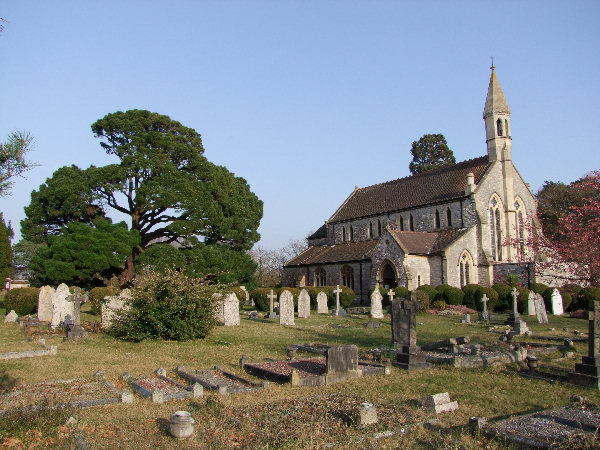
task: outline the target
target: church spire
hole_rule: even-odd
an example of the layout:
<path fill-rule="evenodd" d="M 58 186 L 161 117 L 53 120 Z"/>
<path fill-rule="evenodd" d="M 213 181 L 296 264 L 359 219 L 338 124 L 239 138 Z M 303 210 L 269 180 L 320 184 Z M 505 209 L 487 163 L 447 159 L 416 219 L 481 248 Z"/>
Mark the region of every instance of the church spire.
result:
<path fill-rule="evenodd" d="M 511 112 L 495 72 L 495 67 L 492 61 L 491 73 L 488 90 L 483 116 L 485 122 L 488 153 L 490 161 L 503 160 L 511 160 L 511 154 L 510 116 Z"/>

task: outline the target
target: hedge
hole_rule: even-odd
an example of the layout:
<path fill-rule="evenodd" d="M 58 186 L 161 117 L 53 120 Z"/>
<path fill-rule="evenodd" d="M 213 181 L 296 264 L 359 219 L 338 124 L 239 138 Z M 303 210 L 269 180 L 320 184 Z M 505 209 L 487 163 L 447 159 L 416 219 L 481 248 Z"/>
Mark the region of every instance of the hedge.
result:
<path fill-rule="evenodd" d="M 442 300 L 451 305 L 461 305 L 465 294 L 463 292 L 461 289 L 451 286 L 447 284 L 443 284 L 436 287 L 436 291 L 440 295 L 436 296 L 436 300 Z"/>
<path fill-rule="evenodd" d="M 548 285 L 541 283 L 532 283 L 530 286 L 530 290 L 537 294 L 543 294 L 549 287 Z"/>
<path fill-rule="evenodd" d="M 253 299 L 257 308 L 261 311 L 270 311 L 270 301 L 267 296 L 271 293 L 271 288 L 254 288 L 250 293 L 251 298 Z M 277 294 L 277 290 L 273 289 L 274 294 Z"/>
<path fill-rule="evenodd" d="M 402 298 L 410 300 L 410 292 L 407 288 L 402 286 L 399 286 L 395 288 L 394 289 L 395 298 Z M 388 299 L 389 301 L 389 297 L 388 295 Z"/>
<path fill-rule="evenodd" d="M 436 298 L 438 294 L 438 292 L 435 288 L 430 285 L 426 284 L 424 284 L 417 288 L 418 291 L 422 291 L 426 292 L 429 296 L 430 300 L 430 302 L 432 302 L 437 299 Z"/>
<path fill-rule="evenodd" d="M 480 290 L 480 286 L 476 284 L 466 284 L 462 289 L 464 296 L 463 301 L 463 305 L 476 310 L 477 302 L 477 298 Z"/>
<path fill-rule="evenodd" d="M 18 316 L 24 316 L 37 312 L 39 289 L 32 287 L 27 288 L 21 288 L 9 290 L 6 294 L 3 302 L 7 313 L 14 310 Z"/>
<path fill-rule="evenodd" d="M 496 307 L 498 311 L 504 311 L 512 309 L 512 286 L 504 283 L 497 283 L 492 286 L 495 291 L 497 292 L 498 296 L 498 301 Z"/>
<path fill-rule="evenodd" d="M 426 291 L 422 290 L 418 290 L 414 291 L 416 297 L 416 301 L 422 305 L 418 309 L 418 311 L 426 310 L 430 309 L 430 299 L 429 295 Z"/>

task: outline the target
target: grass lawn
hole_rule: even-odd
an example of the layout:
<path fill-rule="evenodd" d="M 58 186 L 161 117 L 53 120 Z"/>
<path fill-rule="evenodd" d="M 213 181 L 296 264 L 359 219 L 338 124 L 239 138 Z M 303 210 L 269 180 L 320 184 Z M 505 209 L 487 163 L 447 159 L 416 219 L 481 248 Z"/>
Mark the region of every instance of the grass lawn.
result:
<path fill-rule="evenodd" d="M 470 416 L 480 416 L 495 419 L 567 404 L 572 394 L 584 394 L 592 403 L 599 404 L 600 396 L 597 391 L 565 384 L 554 384 L 518 377 L 516 365 L 482 369 L 433 368 L 425 371 L 407 372 L 394 368 L 390 376 L 367 377 L 329 386 L 311 388 L 272 384 L 270 389 L 242 395 L 222 397 L 205 391 L 205 398 L 181 400 L 158 405 L 136 396 L 133 403 L 13 417 L 9 420 L 0 419 L 0 442 L 5 445 L 73 448 L 79 435 L 88 448 L 319 448 L 330 446 L 337 448 L 504 448 L 504 443 L 469 435 L 463 430 Z M 294 327 L 281 327 L 276 320 L 249 320 L 242 316 L 240 327 L 216 327 L 205 340 L 181 343 L 156 341 L 126 343 L 104 334 L 91 334 L 83 340 L 62 342 L 62 335 L 45 334 L 47 344 L 59 346 L 57 356 L 1 361 L 0 384 L 5 385 L 29 385 L 45 381 L 83 377 L 90 378 L 100 368 L 112 383 L 124 387 L 118 376 L 125 372 L 148 376 L 158 367 L 164 367 L 173 378 L 178 364 L 194 369 L 211 368 L 215 363 L 240 374 L 238 360 L 243 353 L 251 362 L 269 359 L 286 359 L 286 346 L 296 343 L 356 344 L 363 355 L 371 348 L 390 345 L 391 333 L 389 316 L 382 320 L 380 328 L 364 329 L 368 316 L 331 317 L 313 315 L 308 319 L 297 319 Z M 419 313 L 417 330 L 419 345 L 451 337 L 470 335 L 472 343 L 496 343 L 499 334 L 489 333 L 488 326 L 460 324 L 461 316 L 437 316 Z M 421 396 L 448 391 L 460 410 L 439 416 L 441 432 L 412 426 L 434 416 L 423 411 L 419 403 Z M 587 321 L 550 316 L 550 324 L 541 325 L 525 317 L 534 335 L 573 336 L 573 330 L 587 332 Z M 167 420 L 177 409 L 190 411 L 196 422 L 196 432 L 189 438 L 179 442 L 167 434 Z M 32 345 L 22 327 L 4 323 L 0 315 L 0 352 L 28 349 Z M 364 429 L 353 423 L 350 416 L 360 402 L 372 402 L 378 409 L 379 423 Z M 562 364 L 571 368 L 588 349 L 585 343 L 576 343 L 575 356 Z M 376 432 L 406 430 L 386 438 L 374 439 Z M 79 420 L 75 426 L 67 427 L 63 423 L 71 414 Z M 83 320 L 99 320 L 96 316 L 86 313 Z M 543 357 L 542 363 L 547 363 L 558 354 Z"/>

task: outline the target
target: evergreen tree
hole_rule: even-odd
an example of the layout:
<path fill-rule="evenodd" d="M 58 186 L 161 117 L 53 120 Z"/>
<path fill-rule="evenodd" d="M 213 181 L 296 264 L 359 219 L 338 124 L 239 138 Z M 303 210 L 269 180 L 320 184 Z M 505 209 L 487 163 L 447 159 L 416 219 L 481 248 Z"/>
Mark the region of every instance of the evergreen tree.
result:
<path fill-rule="evenodd" d="M 422 136 L 419 140 L 412 143 L 411 153 L 413 157 L 412 161 L 409 165 L 410 172 L 414 175 L 439 167 L 456 163 L 456 160 L 451 149 L 448 147 L 446 139 L 442 134 L 427 134 Z"/>
<path fill-rule="evenodd" d="M 0 215 L 0 279 L 3 285 L 5 278 L 9 275 L 9 271 L 11 263 L 11 246 L 10 241 L 13 235 L 12 229 L 6 225 L 1 212 Z"/>

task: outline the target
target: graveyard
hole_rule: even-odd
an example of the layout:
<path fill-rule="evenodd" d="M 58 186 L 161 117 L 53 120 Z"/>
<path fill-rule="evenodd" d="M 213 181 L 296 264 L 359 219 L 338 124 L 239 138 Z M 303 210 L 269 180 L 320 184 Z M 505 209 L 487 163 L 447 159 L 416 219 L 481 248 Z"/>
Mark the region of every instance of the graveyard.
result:
<path fill-rule="evenodd" d="M 67 329 L 34 323 L 0 322 L 0 354 L 23 353 L 55 348 L 53 353 L 3 360 L 0 372 L 0 434 L 3 445 L 72 448 L 257 448 L 278 447 L 317 448 L 326 447 L 501 448 L 521 442 L 531 446 L 549 441 L 568 448 L 592 446 L 600 396 L 598 390 L 568 382 L 577 364 L 591 363 L 588 334 L 591 321 L 549 314 L 545 324 L 528 314 L 496 313 L 486 320 L 461 314 L 438 315 L 412 310 L 410 301 L 394 300 L 392 310 L 402 319 L 395 326 L 389 313 L 375 308 L 375 319 L 359 308 L 350 308 L 342 314 L 318 314 L 316 310 L 306 310 L 300 301 L 296 312 L 286 313 L 285 299 L 273 318 L 255 316 L 251 305 L 241 307 L 238 317 L 225 300 L 218 319 L 229 326 L 215 326 L 205 339 L 178 342 L 159 340 L 126 342 L 100 331 L 98 319 L 85 303 Z M 169 432 L 174 413 L 189 412 L 195 430 L 185 439 L 173 438 Z M 243 366 L 287 367 L 291 372 L 282 378 L 268 378 Z M 69 337 L 78 323 L 85 332 Z M 540 422 L 545 424 L 544 433 L 538 433 Z M 527 440 L 539 434 L 541 441 Z M 527 333 L 520 333 L 526 321 Z"/>

